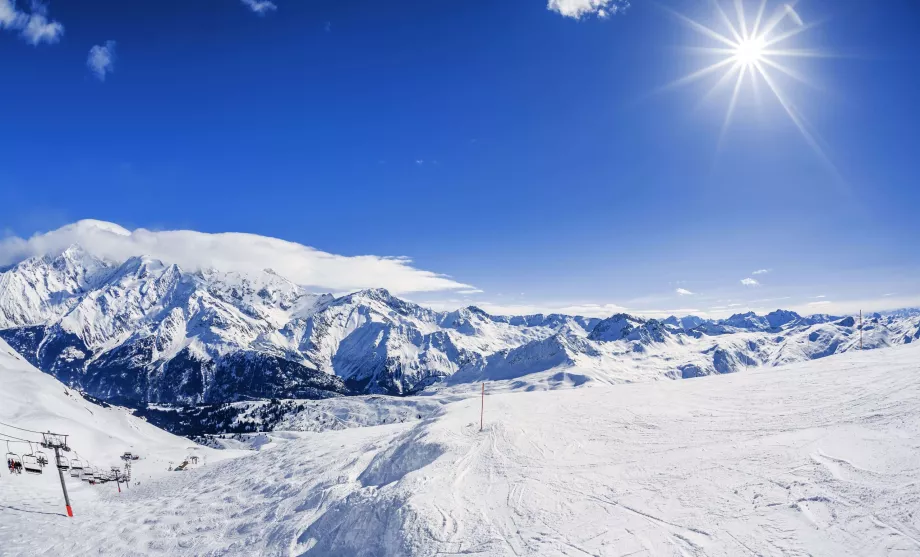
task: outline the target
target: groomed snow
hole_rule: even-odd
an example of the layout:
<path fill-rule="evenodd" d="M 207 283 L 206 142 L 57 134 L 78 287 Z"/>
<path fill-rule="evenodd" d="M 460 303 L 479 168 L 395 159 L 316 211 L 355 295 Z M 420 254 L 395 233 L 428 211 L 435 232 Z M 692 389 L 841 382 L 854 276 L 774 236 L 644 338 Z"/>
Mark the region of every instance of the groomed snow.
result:
<path fill-rule="evenodd" d="M 846 354 L 809 362 L 692 380 L 487 395 L 484 431 L 479 431 L 479 397 L 475 391 L 444 405 L 442 412 L 417 422 L 299 435 L 253 455 L 150 481 L 119 495 L 112 490 L 82 504 L 74 520 L 61 516 L 36 477 L 0 478 L 0 553 L 14 555 L 315 555 L 319 556 L 546 555 L 725 555 L 920 555 L 920 345 L 915 345 Z"/>

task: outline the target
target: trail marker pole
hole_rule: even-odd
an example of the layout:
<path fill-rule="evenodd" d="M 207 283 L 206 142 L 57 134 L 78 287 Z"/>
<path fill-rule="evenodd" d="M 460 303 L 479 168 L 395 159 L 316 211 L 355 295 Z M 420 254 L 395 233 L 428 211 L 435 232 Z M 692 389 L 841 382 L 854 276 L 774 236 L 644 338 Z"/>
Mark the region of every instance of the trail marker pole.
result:
<path fill-rule="evenodd" d="M 860 310 L 859 318 L 860 342 L 860 350 L 863 350 L 863 327 L 862 310 Z"/>
<path fill-rule="evenodd" d="M 484 383 L 482 383 L 481 408 L 481 418 L 480 431 L 484 430 L 483 429 L 484 406 Z"/>

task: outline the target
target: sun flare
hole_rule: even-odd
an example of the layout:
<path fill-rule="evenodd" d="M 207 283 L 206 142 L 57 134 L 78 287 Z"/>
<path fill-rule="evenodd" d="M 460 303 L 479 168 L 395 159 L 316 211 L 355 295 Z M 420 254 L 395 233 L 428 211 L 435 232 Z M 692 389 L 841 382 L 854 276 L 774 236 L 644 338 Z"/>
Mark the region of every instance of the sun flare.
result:
<path fill-rule="evenodd" d="M 782 88 L 778 76 L 790 78 L 794 81 L 811 85 L 810 81 L 787 63 L 786 59 L 827 57 L 826 53 L 817 50 L 788 47 L 790 40 L 813 27 L 814 23 L 806 24 L 795 10 L 792 4 L 783 4 L 777 7 L 770 17 L 766 17 L 768 0 L 761 1 L 754 16 L 750 17 L 745 8 L 745 0 L 733 0 L 735 19 L 731 18 L 723 8 L 721 0 L 712 0 L 717 25 L 709 26 L 672 11 L 681 21 L 714 43 L 710 46 L 692 47 L 687 50 L 713 55 L 717 61 L 671 83 L 669 87 L 687 84 L 715 74 L 719 78 L 706 97 L 731 84 L 732 91 L 719 139 L 720 145 L 730 124 L 744 84 L 749 81 L 755 93 L 764 83 L 810 145 L 827 164 L 831 164 L 805 119 Z"/>
<path fill-rule="evenodd" d="M 765 41 L 759 37 L 753 37 L 743 40 L 736 45 L 734 58 L 737 62 L 747 66 L 751 66 L 763 61 L 765 46 Z"/>

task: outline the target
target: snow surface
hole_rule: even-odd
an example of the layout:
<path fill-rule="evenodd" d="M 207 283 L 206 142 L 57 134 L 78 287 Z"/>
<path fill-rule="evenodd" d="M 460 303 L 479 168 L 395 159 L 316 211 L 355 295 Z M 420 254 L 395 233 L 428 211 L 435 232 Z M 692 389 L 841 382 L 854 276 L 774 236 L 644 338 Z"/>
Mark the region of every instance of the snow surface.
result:
<path fill-rule="evenodd" d="M 199 446 L 186 439 L 172 435 L 131 415 L 128 410 L 113 406 L 103 407 L 86 400 L 78 393 L 27 363 L 4 342 L 0 340 L 0 446 L 20 456 L 29 452 L 43 450 L 51 463 L 40 476 L 9 475 L 4 467 L 0 477 L 0 555 L 13 554 L 4 546 L 13 534 L 4 525 L 11 516 L 22 515 L 29 518 L 38 513 L 63 513 L 64 504 L 52 450 L 41 448 L 37 442 L 31 445 L 11 438 L 41 441 L 41 435 L 15 429 L 22 428 L 34 431 L 49 431 L 69 435 L 68 442 L 72 450 L 65 454 L 69 460 L 78 459 L 84 467 L 90 465 L 107 473 L 113 465 L 122 467 L 121 455 L 128 451 L 141 458 L 132 463 L 132 481 L 144 483 L 167 474 L 168 465 L 178 466 L 189 455 L 199 456 L 199 466 L 246 454 L 240 451 L 219 451 Z M 117 491 L 115 484 L 91 486 L 65 473 L 66 479 L 74 508 L 78 514 L 91 502 L 98 500 L 102 492 Z"/>
<path fill-rule="evenodd" d="M 14 555 L 317 555 L 321 556 L 542 555 L 816 555 L 920 555 L 920 344 L 840 355 L 820 360 L 691 380 L 493 394 L 485 397 L 485 429 L 480 431 L 478 386 L 458 386 L 429 398 L 442 397 L 443 410 L 416 422 L 293 435 L 250 456 L 213 464 L 188 474 L 171 474 L 119 494 L 110 491 L 78 503 L 74 520 L 55 514 L 54 487 L 42 478 L 4 476 L 0 482 L 0 551 Z"/>

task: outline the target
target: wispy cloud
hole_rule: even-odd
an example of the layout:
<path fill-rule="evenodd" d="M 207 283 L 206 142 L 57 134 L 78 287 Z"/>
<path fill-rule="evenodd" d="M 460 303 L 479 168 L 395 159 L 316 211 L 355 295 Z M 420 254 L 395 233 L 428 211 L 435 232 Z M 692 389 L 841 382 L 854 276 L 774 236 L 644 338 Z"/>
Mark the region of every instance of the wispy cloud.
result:
<path fill-rule="evenodd" d="M 753 272 L 751 273 L 754 275 L 760 275 L 769 273 L 771 271 L 768 269 L 760 269 Z"/>
<path fill-rule="evenodd" d="M 747 278 L 741 279 L 741 284 L 747 287 L 755 287 L 760 285 L 759 281 L 753 278 L 749 277 Z"/>
<path fill-rule="evenodd" d="M 475 289 L 470 285 L 459 282 L 447 276 L 414 267 L 410 258 L 371 255 L 347 256 L 332 254 L 293 242 L 246 233 L 205 233 L 187 230 L 155 231 L 140 229 L 129 231 L 115 224 L 98 221 L 80 221 L 56 230 L 26 239 L 13 236 L 0 239 L 0 266 L 17 262 L 31 256 L 60 253 L 72 244 L 78 244 L 95 256 L 118 263 L 135 256 L 146 255 L 191 271 L 212 268 L 224 271 L 255 272 L 270 268 L 293 282 L 319 290 L 341 292 L 373 287 L 384 287 L 397 294 Z"/>
<path fill-rule="evenodd" d="M 241 0 L 243 4 L 250 8 L 256 14 L 263 15 L 270 11 L 278 10 L 276 4 L 269 0 Z"/>
<path fill-rule="evenodd" d="M 4 29 L 19 32 L 21 37 L 31 44 L 36 45 L 43 43 L 57 43 L 64 32 L 64 28 L 62 24 L 47 17 L 47 6 L 38 2 L 32 2 L 31 12 L 19 11 L 14 0 L 0 0 L 0 29 Z"/>
<path fill-rule="evenodd" d="M 89 52 L 87 60 L 87 66 L 96 76 L 101 81 L 105 81 L 106 75 L 114 71 L 115 53 L 116 42 L 111 40 L 102 45 L 97 45 L 92 47 Z"/>
<path fill-rule="evenodd" d="M 779 297 L 763 299 L 750 300 L 746 303 L 759 303 L 779 301 L 791 299 L 791 296 L 782 296 L 784 297 Z"/>
<path fill-rule="evenodd" d="M 577 316 L 605 318 L 617 313 L 630 312 L 627 308 L 611 303 L 561 303 L 557 302 L 537 303 L 509 303 L 505 304 L 482 300 L 474 302 L 476 306 L 493 315 L 519 315 L 548 314 L 554 313 Z M 450 298 L 446 299 L 416 300 L 420 304 L 439 311 L 452 310 L 469 305 L 470 301 L 465 299 Z"/>
<path fill-rule="evenodd" d="M 686 289 L 682 288 L 677 288 L 675 292 L 679 295 L 681 296 L 685 296 L 694 295 L 694 293 Z"/>
<path fill-rule="evenodd" d="M 861 310 L 867 312 L 884 311 L 912 307 L 920 307 L 920 294 L 893 297 L 880 297 L 873 299 L 834 301 L 824 300 L 798 305 L 794 305 L 788 308 L 804 315 L 814 311 L 836 315 L 855 315 Z"/>
<path fill-rule="evenodd" d="M 577 19 L 588 16 L 596 16 L 602 18 L 621 13 L 627 9 L 630 4 L 628 0 L 549 0 L 547 6 L 549 10 L 556 12 L 564 16 Z"/>

